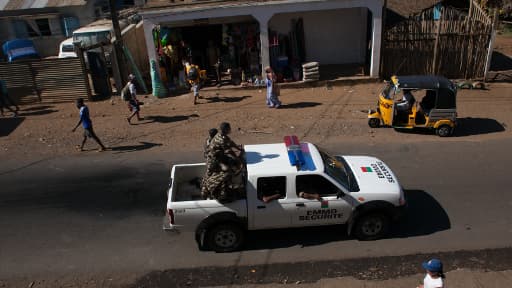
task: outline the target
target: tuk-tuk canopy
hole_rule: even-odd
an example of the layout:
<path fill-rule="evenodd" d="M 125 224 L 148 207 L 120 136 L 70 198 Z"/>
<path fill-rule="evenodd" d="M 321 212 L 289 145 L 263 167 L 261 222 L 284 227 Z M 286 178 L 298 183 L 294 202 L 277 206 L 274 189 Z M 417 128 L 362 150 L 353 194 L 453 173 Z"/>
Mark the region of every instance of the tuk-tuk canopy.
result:
<path fill-rule="evenodd" d="M 412 75 L 408 76 L 393 76 L 392 80 L 395 85 L 398 83 L 400 88 L 405 89 L 407 88 L 412 89 L 448 89 L 453 91 L 456 89 L 454 84 L 448 79 L 442 76 L 426 75 Z"/>
<path fill-rule="evenodd" d="M 431 108 L 444 109 L 456 109 L 456 98 L 457 90 L 455 84 L 446 78 L 441 76 L 422 75 L 420 76 L 392 76 L 391 80 L 395 88 L 403 90 L 406 89 L 422 89 L 427 90 L 426 98 L 433 102 Z"/>

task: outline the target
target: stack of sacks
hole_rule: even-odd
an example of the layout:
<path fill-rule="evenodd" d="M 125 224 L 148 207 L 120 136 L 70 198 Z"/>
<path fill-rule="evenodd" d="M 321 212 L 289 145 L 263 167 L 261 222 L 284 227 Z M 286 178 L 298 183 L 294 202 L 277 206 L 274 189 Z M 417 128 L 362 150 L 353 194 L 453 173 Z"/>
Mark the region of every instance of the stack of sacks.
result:
<path fill-rule="evenodd" d="M 307 62 L 309 63 L 305 63 L 302 65 L 303 69 L 303 81 L 315 81 L 319 80 L 320 76 L 319 71 L 319 63 L 317 62 Z"/>

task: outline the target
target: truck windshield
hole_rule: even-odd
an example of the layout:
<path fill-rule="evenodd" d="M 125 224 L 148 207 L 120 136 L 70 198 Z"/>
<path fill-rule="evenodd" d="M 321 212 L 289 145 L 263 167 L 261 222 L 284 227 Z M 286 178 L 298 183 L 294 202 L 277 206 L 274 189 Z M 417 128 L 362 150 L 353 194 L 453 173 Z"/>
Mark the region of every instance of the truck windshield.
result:
<path fill-rule="evenodd" d="M 72 52 L 76 51 L 74 49 L 74 45 L 72 44 L 65 44 L 64 46 L 63 44 L 61 51 L 64 52 Z"/>
<path fill-rule="evenodd" d="M 326 151 L 319 150 L 321 156 L 324 164 L 325 169 L 325 173 L 337 181 L 341 185 L 348 190 L 352 192 L 360 191 L 356 182 L 351 169 L 343 158 L 339 156 L 334 157 L 325 152 Z"/>

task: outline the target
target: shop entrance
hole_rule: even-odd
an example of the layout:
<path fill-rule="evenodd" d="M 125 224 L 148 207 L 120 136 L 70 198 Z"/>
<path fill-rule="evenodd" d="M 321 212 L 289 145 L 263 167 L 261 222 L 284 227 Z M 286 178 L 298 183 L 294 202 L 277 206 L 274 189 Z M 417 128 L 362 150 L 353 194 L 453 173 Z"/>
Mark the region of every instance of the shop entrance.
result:
<path fill-rule="evenodd" d="M 216 85 L 239 85 L 243 82 L 254 81 L 256 77 L 261 78 L 259 27 L 257 21 L 248 21 L 233 23 L 212 23 L 216 19 L 210 19 L 208 24 L 203 24 L 192 26 L 174 27 L 170 25 L 161 27 L 155 31 L 154 35 L 161 68 L 161 78 L 166 85 L 171 88 L 187 87 L 187 83 L 183 63 L 188 62 L 199 66 L 200 70 L 205 70 L 207 77 L 203 84 L 207 86 Z"/>
<path fill-rule="evenodd" d="M 367 8 L 358 7 L 356 8 L 348 8 L 328 10 L 315 10 L 304 12 L 296 12 L 276 14 L 269 20 L 269 40 L 270 64 L 276 73 L 279 82 L 318 80 L 332 80 L 340 77 L 355 76 L 363 76 L 368 74 L 371 60 L 372 15 Z M 315 65 L 308 69 L 304 66 L 306 62 L 308 66 Z M 307 62 L 318 62 L 317 64 Z"/>
<path fill-rule="evenodd" d="M 222 46 L 222 25 L 210 25 L 206 26 L 201 26 L 185 27 L 181 28 L 181 36 L 187 48 L 190 49 L 188 57 L 191 62 L 208 71 L 213 71 L 217 62 Z"/>

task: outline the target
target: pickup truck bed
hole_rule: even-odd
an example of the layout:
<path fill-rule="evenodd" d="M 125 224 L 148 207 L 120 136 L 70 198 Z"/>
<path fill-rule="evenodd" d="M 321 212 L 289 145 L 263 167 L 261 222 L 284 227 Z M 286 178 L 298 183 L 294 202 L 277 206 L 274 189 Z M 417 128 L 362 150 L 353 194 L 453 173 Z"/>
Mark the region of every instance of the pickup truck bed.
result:
<path fill-rule="evenodd" d="M 198 164 L 194 164 L 183 166 L 178 165 L 174 166 L 174 172 L 173 185 L 175 190 L 172 195 L 173 197 L 168 201 L 180 202 L 185 201 L 189 201 L 202 200 L 201 195 L 201 181 L 206 169 L 206 165 L 203 163 Z"/>

